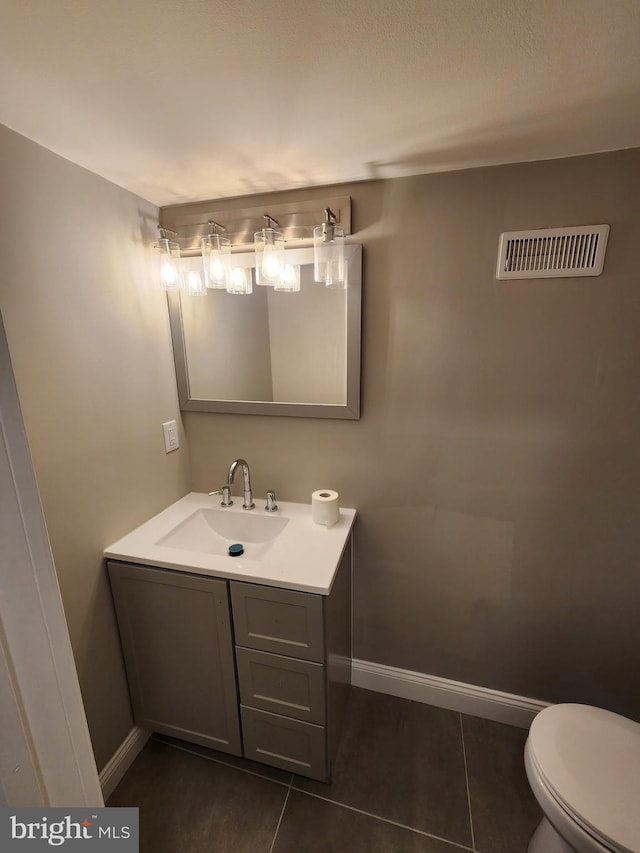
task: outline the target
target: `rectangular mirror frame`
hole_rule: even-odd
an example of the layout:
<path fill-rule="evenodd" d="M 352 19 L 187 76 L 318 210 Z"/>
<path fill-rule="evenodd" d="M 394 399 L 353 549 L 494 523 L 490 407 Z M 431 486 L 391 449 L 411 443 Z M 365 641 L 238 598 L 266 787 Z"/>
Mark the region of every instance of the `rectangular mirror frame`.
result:
<path fill-rule="evenodd" d="M 362 273 L 362 246 L 358 244 L 345 244 L 345 255 L 348 266 L 347 311 L 347 347 L 346 404 L 287 403 L 283 402 L 219 400 L 193 398 L 190 393 L 185 342 L 179 292 L 167 290 L 167 296 L 179 401 L 181 411 L 320 418 L 356 420 L 360 418 L 361 311 Z M 243 266 L 254 267 L 254 253 L 233 254 L 234 261 Z M 305 259 L 306 263 L 313 263 L 313 249 L 297 249 L 296 255 Z"/>

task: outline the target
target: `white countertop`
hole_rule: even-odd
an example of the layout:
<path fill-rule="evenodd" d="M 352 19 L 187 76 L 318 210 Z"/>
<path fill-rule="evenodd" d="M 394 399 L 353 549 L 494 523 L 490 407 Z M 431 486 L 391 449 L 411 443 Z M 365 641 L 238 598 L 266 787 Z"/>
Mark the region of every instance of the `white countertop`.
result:
<path fill-rule="evenodd" d="M 190 493 L 104 550 L 104 557 L 188 572 L 293 589 L 325 595 L 329 593 L 356 514 L 354 509 L 341 508 L 339 521 L 329 528 L 311 521 L 311 505 L 278 501 L 277 513 L 265 513 L 263 500 L 257 500 L 255 510 L 243 510 L 241 498 L 234 498 L 234 505 L 222 510 L 225 514 L 237 514 L 240 526 L 246 517 L 254 513 L 288 520 L 284 530 L 265 547 L 254 548 L 251 542 L 245 543 L 245 555 L 233 557 L 180 547 L 157 544 L 200 510 L 220 509 L 220 497 L 199 493 Z"/>

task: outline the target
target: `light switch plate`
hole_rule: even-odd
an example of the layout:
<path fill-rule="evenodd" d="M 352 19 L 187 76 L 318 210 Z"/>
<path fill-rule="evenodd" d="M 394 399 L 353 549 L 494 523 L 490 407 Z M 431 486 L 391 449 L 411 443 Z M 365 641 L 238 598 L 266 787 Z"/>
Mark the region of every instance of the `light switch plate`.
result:
<path fill-rule="evenodd" d="M 179 448 L 179 443 L 177 425 L 176 420 L 172 420 L 162 424 L 166 453 L 169 453 Z"/>

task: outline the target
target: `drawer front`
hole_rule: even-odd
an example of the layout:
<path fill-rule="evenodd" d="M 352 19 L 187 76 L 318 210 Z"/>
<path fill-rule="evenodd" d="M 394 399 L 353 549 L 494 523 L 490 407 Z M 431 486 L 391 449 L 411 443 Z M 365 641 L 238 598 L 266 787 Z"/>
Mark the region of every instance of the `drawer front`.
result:
<path fill-rule="evenodd" d="M 241 703 L 248 706 L 269 711 L 281 715 L 322 725 L 325 723 L 325 673 L 324 666 L 318 663 L 291 658 L 251 649 L 236 647 L 236 657 Z"/>
<path fill-rule="evenodd" d="M 326 733 L 323 727 L 259 710 L 241 706 L 241 712 L 245 757 L 301 775 L 321 781 L 326 781 L 327 775 Z"/>
<path fill-rule="evenodd" d="M 323 614 L 322 596 L 312 594 L 232 581 L 231 588 L 236 645 L 323 663 L 324 657 Z"/>

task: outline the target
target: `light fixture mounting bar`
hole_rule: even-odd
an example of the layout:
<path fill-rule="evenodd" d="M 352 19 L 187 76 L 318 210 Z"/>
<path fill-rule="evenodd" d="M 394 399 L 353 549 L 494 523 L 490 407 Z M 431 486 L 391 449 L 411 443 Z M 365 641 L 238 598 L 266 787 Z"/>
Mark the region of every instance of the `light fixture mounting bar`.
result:
<path fill-rule="evenodd" d="M 265 228 L 265 215 L 276 222 L 286 241 L 296 241 L 296 245 L 311 244 L 313 227 L 325 221 L 327 208 L 335 217 L 335 222 L 341 225 L 346 235 L 352 234 L 350 196 L 335 197 L 320 197 L 313 199 L 269 204 L 269 213 L 265 214 L 265 207 L 243 207 L 242 202 L 246 203 L 248 199 L 237 199 L 197 202 L 164 207 L 160 211 L 160 227 L 175 230 L 184 256 L 200 253 L 201 238 L 210 233 L 209 222 L 224 223 L 227 237 L 231 240 L 234 249 L 245 250 L 253 245 L 254 232 Z"/>

